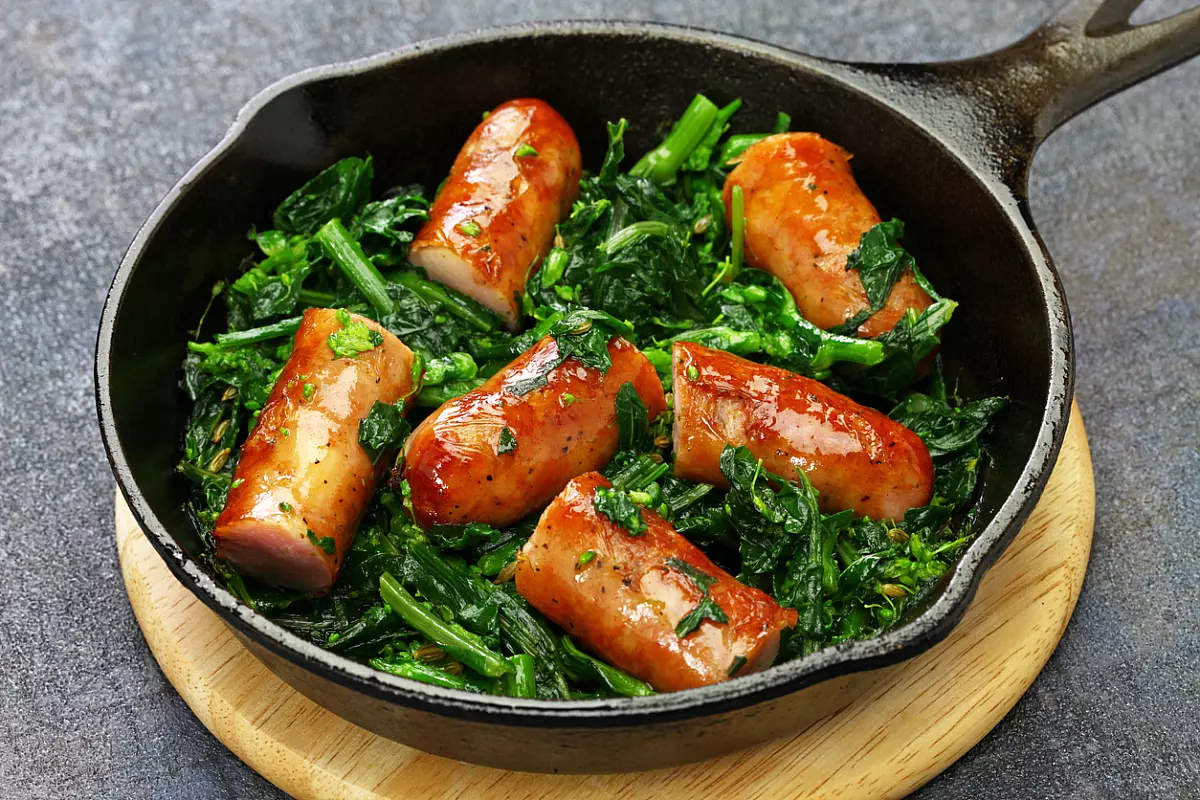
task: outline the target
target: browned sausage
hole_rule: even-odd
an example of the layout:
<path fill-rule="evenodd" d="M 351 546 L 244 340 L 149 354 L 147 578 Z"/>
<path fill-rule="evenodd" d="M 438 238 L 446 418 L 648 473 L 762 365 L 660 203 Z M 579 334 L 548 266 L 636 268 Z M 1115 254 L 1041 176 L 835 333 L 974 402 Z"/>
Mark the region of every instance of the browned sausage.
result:
<path fill-rule="evenodd" d="M 740 185 L 744 193 L 745 263 L 776 275 L 793 295 L 803 316 L 823 329 L 836 327 L 870 306 L 857 271 L 846 269 L 848 255 L 858 248 L 862 235 L 881 221 L 877 212 L 853 179 L 847 151 L 815 134 L 795 132 L 769 136 L 748 148 L 725 180 L 724 195 L 726 209 L 732 214 L 731 194 L 733 186 Z M 930 296 L 914 282 L 911 270 L 895 284 L 885 305 L 857 329 L 860 336 L 873 337 L 892 329 L 908 308 L 923 310 L 932 303 Z"/>
<path fill-rule="evenodd" d="M 430 217 L 411 244 L 409 261 L 426 269 L 430 277 L 469 296 L 505 317 L 510 327 L 516 328 L 520 301 L 530 269 L 551 247 L 556 223 L 568 213 L 580 187 L 581 159 L 578 142 L 566 121 L 544 101 L 518 98 L 500 105 L 481 122 L 465 143 L 430 211 Z"/>
<path fill-rule="evenodd" d="M 802 469 L 819 493 L 820 507 L 825 513 L 847 509 L 875 519 L 902 519 L 907 509 L 927 505 L 932 496 L 933 466 L 926 446 L 916 434 L 881 413 L 858 404 L 821 383 L 778 368 L 761 365 L 730 354 L 691 343 L 674 344 L 674 435 L 676 456 L 674 472 L 677 477 L 725 486 L 726 482 L 719 469 L 719 455 L 726 444 L 748 447 L 769 471 L 789 478 Z"/>
<path fill-rule="evenodd" d="M 796 625 L 797 611 L 783 608 L 764 592 L 741 584 L 704 555 L 655 512 L 645 509 L 642 513 L 649 529 L 635 537 L 594 509 L 594 489 L 611 485 L 599 473 L 589 473 L 573 480 L 542 514 L 538 527 L 519 555 L 516 578 L 518 592 L 595 654 L 664 692 L 715 683 L 770 666 L 777 654 L 781 629 Z M 700 588 L 677 564 L 682 561 L 715 580 L 708 591 L 728 620 L 724 625 L 707 619 L 681 639 L 675 627 L 704 597 Z M 581 555 L 591 552 L 591 560 L 580 566 Z M 747 659 L 739 668 L 739 657 Z"/>
<path fill-rule="evenodd" d="M 558 344 L 549 335 L 475 390 L 444 404 L 414 430 L 405 447 L 404 475 L 411 487 L 414 510 L 421 524 L 483 522 L 499 526 L 511 524 L 545 505 L 575 476 L 605 466 L 617 450 L 616 396 L 623 383 L 631 382 L 654 418 L 666 408 L 662 387 L 653 366 L 630 342 L 615 336 L 608 345 L 612 365 L 605 374 L 569 358 L 547 375 L 547 384 L 519 396 L 509 387 L 544 370 L 545 364 L 558 358 Z"/>
<path fill-rule="evenodd" d="M 412 352 L 398 339 L 371 320 L 351 314 L 352 323 L 362 323 L 382 336 L 382 344 L 353 358 L 335 358 L 328 337 L 343 328 L 334 309 L 308 309 L 295 336 L 293 350 L 242 450 L 228 498 L 214 530 L 218 556 L 231 562 L 240 572 L 274 584 L 317 594 L 331 587 L 386 464 L 374 465 L 359 443 L 359 424 L 376 400 L 392 404 L 411 390 Z"/>

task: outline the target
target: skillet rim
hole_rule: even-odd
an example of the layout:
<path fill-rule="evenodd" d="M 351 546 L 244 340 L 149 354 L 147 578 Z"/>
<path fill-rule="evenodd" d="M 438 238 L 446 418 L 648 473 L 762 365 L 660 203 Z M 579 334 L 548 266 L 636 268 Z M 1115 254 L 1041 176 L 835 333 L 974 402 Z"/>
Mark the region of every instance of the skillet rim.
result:
<path fill-rule="evenodd" d="M 118 487 L 150 543 L 176 578 L 238 633 L 298 667 L 370 697 L 439 715 L 503 725 L 543 727 L 614 727 L 665 722 L 712 715 L 759 704 L 845 674 L 877 668 L 911 658 L 941 641 L 960 620 L 986 571 L 1013 538 L 1040 496 L 1064 437 L 1073 394 L 1073 342 L 1066 302 L 1057 272 L 1028 215 L 1025 200 L 967 154 L 970 144 L 933 128 L 888 95 L 877 70 L 891 65 L 857 65 L 801 54 L 743 36 L 666 23 L 607 20 L 562 20 L 502 26 L 421 41 L 364 58 L 305 69 L 279 80 L 259 92 L 239 110 L 226 134 L 169 190 L 137 232 L 121 262 L 107 294 L 97 337 L 95 372 L 97 409 L 104 447 Z M 388 675 L 313 645 L 240 603 L 182 550 L 154 513 L 134 479 L 118 437 L 111 393 L 112 338 L 128 285 L 149 242 L 185 195 L 233 148 L 262 108 L 285 93 L 323 80 L 356 76 L 427 54 L 493 42 L 553 36 L 613 36 L 680 41 L 773 60 L 791 69 L 837 83 L 842 89 L 865 96 L 925 134 L 981 182 L 1033 264 L 1049 326 L 1050 352 L 1048 399 L 1032 450 L 1012 490 L 960 559 L 938 599 L 914 619 L 876 638 L 840 644 L 764 671 L 707 687 L 640 698 L 547 701 L 474 694 L 437 687 Z"/>

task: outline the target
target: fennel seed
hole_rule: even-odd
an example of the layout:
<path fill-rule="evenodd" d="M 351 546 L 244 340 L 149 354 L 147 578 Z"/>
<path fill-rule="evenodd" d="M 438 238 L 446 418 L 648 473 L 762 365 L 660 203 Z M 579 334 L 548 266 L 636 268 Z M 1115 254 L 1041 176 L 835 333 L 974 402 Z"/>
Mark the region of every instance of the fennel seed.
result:
<path fill-rule="evenodd" d="M 517 570 L 517 562 L 514 558 L 514 560 L 505 565 L 496 576 L 494 580 L 494 584 L 503 584 L 513 579 Z"/>
<path fill-rule="evenodd" d="M 224 437 L 228 431 L 231 425 L 231 419 L 227 418 L 219 422 L 214 429 L 211 439 L 212 443 L 219 443 Z"/>
<path fill-rule="evenodd" d="M 908 592 L 907 588 L 900 584 L 892 583 L 887 583 L 880 586 L 881 593 L 888 597 L 894 598 L 898 598 L 907 596 Z"/>
<path fill-rule="evenodd" d="M 894 543 L 903 544 L 909 542 L 909 534 L 904 530 L 897 528 L 893 528 L 888 531 L 887 537 Z"/>
<path fill-rule="evenodd" d="M 417 660 L 428 663 L 442 660 L 446 654 L 437 644 L 431 642 L 423 645 L 414 652 L 414 656 Z"/>
<path fill-rule="evenodd" d="M 237 397 L 238 395 L 237 387 L 229 386 L 224 391 L 220 399 L 223 402 L 227 402 Z"/>
<path fill-rule="evenodd" d="M 231 453 L 231 448 L 223 448 L 214 455 L 207 465 L 207 470 L 214 473 L 220 472 L 225 465 Z"/>

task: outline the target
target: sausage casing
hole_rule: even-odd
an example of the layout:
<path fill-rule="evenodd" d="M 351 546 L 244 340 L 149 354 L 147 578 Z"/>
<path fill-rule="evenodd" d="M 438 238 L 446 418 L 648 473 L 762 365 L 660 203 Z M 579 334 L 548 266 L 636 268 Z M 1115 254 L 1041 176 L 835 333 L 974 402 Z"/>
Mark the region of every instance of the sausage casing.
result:
<path fill-rule="evenodd" d="M 510 387 L 543 372 L 546 364 L 558 359 L 558 344 L 548 335 L 477 389 L 445 403 L 415 429 L 405 447 L 404 474 L 411 488 L 414 510 L 421 524 L 483 522 L 502 527 L 516 521 L 548 503 L 572 477 L 605 466 L 617 450 L 616 396 L 623 383 L 632 383 L 653 419 L 666 408 L 662 386 L 652 365 L 632 343 L 615 336 L 607 345 L 612 364 L 606 374 L 569 358 L 546 375 L 546 384 L 518 396 Z"/>
<path fill-rule="evenodd" d="M 516 575 L 517 590 L 533 605 L 599 657 L 664 691 L 674 691 L 718 682 L 770 666 L 778 651 L 781 629 L 796 625 L 797 612 L 780 606 L 763 591 L 743 585 L 711 561 L 653 510 L 642 509 L 648 529 L 636 537 L 594 509 L 594 489 L 611 485 L 598 473 L 587 473 L 570 482 L 542 514 L 537 529 L 519 554 Z M 722 625 L 707 619 L 683 638 L 676 635 L 676 625 L 704 598 L 700 587 L 668 558 L 683 562 L 715 579 L 708 591 L 729 620 Z M 581 565 L 581 555 L 590 552 L 593 556 Z M 739 656 L 747 661 L 738 667 Z"/>
<path fill-rule="evenodd" d="M 741 186 L 744 195 L 745 239 L 745 263 L 774 274 L 794 296 L 801 314 L 815 325 L 825 329 L 836 327 L 870 306 L 857 271 L 846 269 L 848 256 L 859 247 L 861 236 L 881 221 L 877 211 L 858 186 L 849 165 L 850 155 L 843 149 L 814 133 L 793 132 L 768 136 L 746 149 L 724 182 L 725 208 L 732 214 L 731 192 L 734 185 Z M 859 336 L 873 337 L 892 329 L 909 307 L 921 311 L 933 302 L 908 271 L 894 285 L 885 305 L 858 328 Z"/>
<path fill-rule="evenodd" d="M 724 445 L 747 446 L 769 471 L 787 477 L 802 469 L 819 493 L 820 508 L 826 513 L 847 509 L 875 519 L 902 519 L 907 509 L 927 505 L 932 496 L 933 464 L 924 442 L 915 433 L 881 413 L 861 405 L 814 380 L 778 368 L 760 365 L 722 351 L 682 342 L 674 346 L 674 434 L 676 458 L 673 472 L 677 477 L 726 486 L 718 465 Z"/>
<path fill-rule="evenodd" d="M 383 343 L 352 358 L 336 358 L 327 340 L 343 327 L 333 309 L 308 309 L 295 335 L 293 350 L 242 450 L 225 506 L 214 529 L 217 553 L 243 573 L 276 585 L 314 593 L 325 592 L 332 586 L 386 464 L 375 465 L 359 443 L 359 424 L 376 401 L 392 404 L 412 390 L 412 353 L 400 340 L 371 320 L 353 315 L 351 319 L 381 333 Z"/>
<path fill-rule="evenodd" d="M 454 162 L 448 178 L 430 209 L 430 216 L 410 246 L 409 261 L 426 269 L 431 278 L 470 296 L 505 317 L 510 327 L 515 327 L 520 312 L 517 296 L 523 293 L 530 268 L 552 247 L 555 225 L 568 213 L 578 192 L 582 167 L 579 145 L 569 125 L 552 107 L 538 99 L 515 99 L 496 108 L 476 127 Z"/>

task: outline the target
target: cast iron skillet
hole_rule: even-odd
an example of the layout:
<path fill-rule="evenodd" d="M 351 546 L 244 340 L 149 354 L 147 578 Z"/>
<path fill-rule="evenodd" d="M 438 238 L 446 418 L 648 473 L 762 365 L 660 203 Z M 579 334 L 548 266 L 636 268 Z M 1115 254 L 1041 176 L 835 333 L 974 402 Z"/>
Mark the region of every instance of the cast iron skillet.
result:
<path fill-rule="evenodd" d="M 865 689 L 873 669 L 911 657 L 941 640 L 960 619 L 982 575 L 1015 534 L 1041 492 L 1062 440 L 1072 395 L 1072 337 L 1062 288 L 1028 213 L 1025 185 L 1034 149 L 1057 125 L 1100 99 L 1200 52 L 1200 9 L 1134 28 L 1127 21 L 1139 0 L 1074 0 L 1050 21 L 1010 48 L 979 58 L 940 64 L 868 65 L 826 61 L 741 38 L 686 28 L 623 22 L 570 22 L 521 26 L 422 43 L 366 60 L 309 70 L 275 84 L 245 106 L 227 136 L 168 193 L 136 236 L 113 281 L 99 329 L 96 374 L 100 425 L 116 480 L 147 536 L 178 579 L 227 622 L 267 665 L 309 697 L 365 728 L 433 753 L 494 766 L 537 771 L 627 771 L 705 758 L 795 730 Z M 482 111 L 515 96 L 540 96 L 560 110 L 574 127 L 593 168 L 604 151 L 604 122 L 624 116 L 634 122 L 628 148 L 635 154 L 653 145 L 659 125 L 676 116 L 698 90 L 721 102 L 745 98 L 738 122 L 745 130 L 769 129 L 777 109 L 792 113 L 793 129 L 817 131 L 855 153 L 855 175 L 882 212 L 907 221 L 908 243 L 936 287 L 962 303 L 942 349 L 950 374 L 965 395 L 1008 394 L 1012 404 L 997 424 L 981 496 L 986 525 L 946 581 L 940 597 L 908 624 L 871 641 L 849 643 L 719 686 L 647 698 L 552 703 L 459 693 L 388 676 L 312 646 L 236 602 L 194 559 L 198 542 L 181 508 L 187 487 L 172 474 L 187 409 L 178 384 L 184 345 L 217 277 L 228 276 L 246 253 L 249 224 L 269 224 L 270 210 L 297 185 L 335 159 L 371 152 L 381 186 L 417 180 L 436 186 Z"/>

